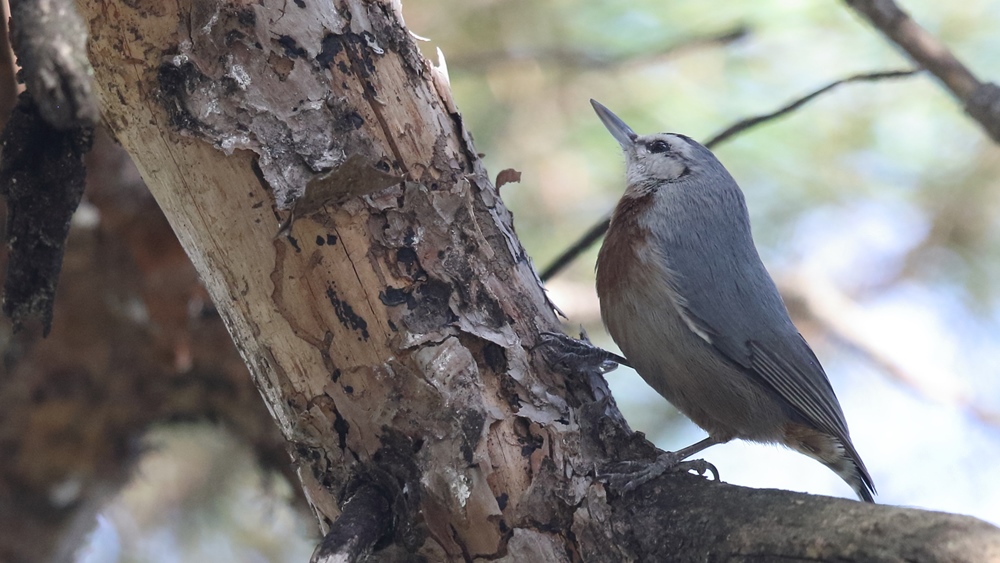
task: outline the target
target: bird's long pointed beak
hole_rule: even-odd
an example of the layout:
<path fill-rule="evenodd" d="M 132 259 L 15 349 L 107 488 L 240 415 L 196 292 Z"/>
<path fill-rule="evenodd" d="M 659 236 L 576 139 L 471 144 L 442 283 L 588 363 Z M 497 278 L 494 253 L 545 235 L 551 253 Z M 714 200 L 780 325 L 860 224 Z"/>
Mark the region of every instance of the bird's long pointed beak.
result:
<path fill-rule="evenodd" d="M 637 135 L 632 129 L 606 107 L 591 98 L 590 102 L 598 116 L 609 131 L 619 143 L 624 151 L 633 145 Z"/>

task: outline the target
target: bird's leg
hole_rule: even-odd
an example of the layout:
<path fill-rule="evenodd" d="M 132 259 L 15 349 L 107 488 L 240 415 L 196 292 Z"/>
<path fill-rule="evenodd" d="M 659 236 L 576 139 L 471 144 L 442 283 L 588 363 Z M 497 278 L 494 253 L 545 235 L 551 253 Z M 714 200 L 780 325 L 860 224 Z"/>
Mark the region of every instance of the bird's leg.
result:
<path fill-rule="evenodd" d="M 596 368 L 602 373 L 613 371 L 619 364 L 631 367 L 625 358 L 591 344 L 585 332 L 581 331 L 581 339 L 578 340 L 561 333 L 547 332 L 542 332 L 539 347 L 543 347 L 546 358 L 552 366 L 564 366 L 572 371 L 577 372 Z"/>
<path fill-rule="evenodd" d="M 689 457 L 698 453 L 711 446 L 722 442 L 710 436 L 692 445 L 673 452 L 663 452 L 651 463 L 631 461 L 617 463 L 604 468 L 604 473 L 598 475 L 598 479 L 606 482 L 613 488 L 620 489 L 623 493 L 633 490 L 668 471 L 677 472 L 684 472 L 693 471 L 700 475 L 711 472 L 715 480 L 719 480 L 718 470 L 710 463 L 702 459 L 684 461 Z"/>

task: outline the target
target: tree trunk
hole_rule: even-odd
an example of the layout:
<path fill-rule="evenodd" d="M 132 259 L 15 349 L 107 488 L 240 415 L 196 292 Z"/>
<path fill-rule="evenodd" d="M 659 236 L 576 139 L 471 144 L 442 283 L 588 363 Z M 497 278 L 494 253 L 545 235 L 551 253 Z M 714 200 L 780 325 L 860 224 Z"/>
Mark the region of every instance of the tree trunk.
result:
<path fill-rule="evenodd" d="M 348 511 L 317 551 L 318 561 L 378 549 L 381 560 L 516 561 L 726 560 L 730 559 L 979 560 L 1000 555 L 1000 532 L 975 519 L 713 484 L 692 476 L 665 476 L 633 494 L 621 495 L 595 480 L 594 469 L 609 460 L 652 455 L 648 442 L 627 430 L 598 372 L 564 374 L 550 368 L 535 348 L 540 331 L 559 329 L 556 317 L 453 104 L 445 74 L 424 61 L 404 26 L 396 2 L 363 0 L 333 2 L 213 0 L 78 0 L 91 33 L 90 50 L 106 122 L 136 163 L 211 295 L 291 451 L 303 487 L 325 534 Z M 343 534 L 348 521 L 370 533 Z"/>

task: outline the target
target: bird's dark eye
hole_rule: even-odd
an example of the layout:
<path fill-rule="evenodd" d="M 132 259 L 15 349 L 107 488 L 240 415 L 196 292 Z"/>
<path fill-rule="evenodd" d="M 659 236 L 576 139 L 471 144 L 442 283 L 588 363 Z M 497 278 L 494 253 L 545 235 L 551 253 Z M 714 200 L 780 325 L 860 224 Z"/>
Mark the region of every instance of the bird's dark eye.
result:
<path fill-rule="evenodd" d="M 649 144 L 648 148 L 651 153 L 664 153 L 669 152 L 670 148 L 669 144 L 665 141 L 661 140 L 657 140 Z"/>

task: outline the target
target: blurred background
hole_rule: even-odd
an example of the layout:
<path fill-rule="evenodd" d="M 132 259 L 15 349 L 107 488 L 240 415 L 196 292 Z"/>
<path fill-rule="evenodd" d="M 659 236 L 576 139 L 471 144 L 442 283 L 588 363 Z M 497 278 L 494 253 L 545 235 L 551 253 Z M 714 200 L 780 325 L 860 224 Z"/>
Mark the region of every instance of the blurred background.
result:
<path fill-rule="evenodd" d="M 741 133 L 714 150 L 744 189 L 761 257 L 782 288 L 797 324 L 824 364 L 845 411 L 855 443 L 876 482 L 879 502 L 968 514 L 1000 524 L 1000 151 L 930 75 L 843 86 L 782 118 Z M 623 190 L 623 160 L 617 145 L 592 112 L 588 98 L 600 100 L 641 134 L 673 130 L 703 141 L 740 119 L 773 110 L 832 81 L 859 73 L 912 67 L 892 45 L 840 2 L 641 0 L 626 3 L 609 0 L 409 0 L 403 7 L 411 31 L 430 40 L 420 46 L 432 61 L 439 47 L 446 57 L 455 99 L 492 174 L 509 167 L 522 171 L 522 182 L 502 187 L 504 200 L 514 213 L 516 230 L 539 271 L 611 210 Z M 227 432 L 201 424 L 153 431 L 131 486 L 104 510 L 80 561 L 304 561 L 313 547 L 311 516 L 289 507 L 294 491 L 280 475 L 262 473 L 252 454 Z M 1000 80 L 1000 0 L 971 0 L 961 3 L 907 0 L 903 7 L 985 80 Z M 832 472 L 806 457 L 782 449 L 734 442 L 704 452 L 728 483 L 854 497 Z M 629 423 L 667 451 L 685 446 L 705 436 L 629 370 L 622 368 L 606 376 Z M 615 349 L 600 322 L 593 275 L 596 245 L 546 284 L 553 301 L 568 315 L 568 331 L 582 325 L 598 345 Z"/>

